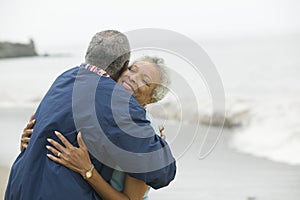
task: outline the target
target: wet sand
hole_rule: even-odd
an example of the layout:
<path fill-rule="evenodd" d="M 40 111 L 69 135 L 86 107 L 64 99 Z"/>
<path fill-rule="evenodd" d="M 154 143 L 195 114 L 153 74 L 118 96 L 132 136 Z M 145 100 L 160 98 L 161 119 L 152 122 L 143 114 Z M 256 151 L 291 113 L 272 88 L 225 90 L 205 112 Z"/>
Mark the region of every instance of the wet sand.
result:
<path fill-rule="evenodd" d="M 8 167 L 0 166 L 0 178 L 1 176 L 0 181 L 0 196 L 3 200 L 4 198 L 4 194 L 7 183 L 9 173 L 9 169 Z"/>
<path fill-rule="evenodd" d="M 300 166 L 291 166 L 283 163 L 279 163 L 245 154 L 242 154 L 228 147 L 228 144 L 233 131 L 224 129 L 221 139 L 211 154 L 206 158 L 202 160 L 197 159 L 197 155 L 199 151 L 199 146 L 195 145 L 191 147 L 187 153 L 178 161 L 178 173 L 175 181 L 169 186 L 161 190 L 151 192 L 150 196 L 152 200 L 158 200 L 162 199 L 167 200 L 179 200 L 183 199 L 196 200 L 204 199 L 209 200 L 298 200 L 300 197 Z M 196 139 L 195 144 L 200 143 Z M 211 130 L 216 132 L 216 129 Z"/>

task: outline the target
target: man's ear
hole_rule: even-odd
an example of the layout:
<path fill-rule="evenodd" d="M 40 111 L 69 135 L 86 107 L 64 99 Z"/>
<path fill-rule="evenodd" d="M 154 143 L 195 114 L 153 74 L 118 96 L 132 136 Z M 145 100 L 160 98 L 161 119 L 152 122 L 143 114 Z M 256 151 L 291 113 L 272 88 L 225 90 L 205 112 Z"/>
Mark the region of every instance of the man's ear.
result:
<path fill-rule="evenodd" d="M 119 72 L 111 76 L 111 78 L 117 82 L 118 79 L 122 73 L 128 69 L 129 60 L 127 60 L 123 65 L 121 69 L 120 68 Z"/>
<path fill-rule="evenodd" d="M 123 65 L 122 69 L 121 70 L 120 75 L 125 71 L 128 69 L 129 61 L 128 59 Z"/>

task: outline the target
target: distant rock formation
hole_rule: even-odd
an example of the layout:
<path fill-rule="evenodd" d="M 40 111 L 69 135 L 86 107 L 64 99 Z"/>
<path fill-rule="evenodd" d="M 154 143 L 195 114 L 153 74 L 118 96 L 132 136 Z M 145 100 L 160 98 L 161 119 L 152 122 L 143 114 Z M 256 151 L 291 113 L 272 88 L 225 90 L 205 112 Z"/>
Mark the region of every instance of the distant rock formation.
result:
<path fill-rule="evenodd" d="M 31 38 L 28 44 L 17 43 L 5 42 L 0 42 L 0 59 L 3 58 L 10 58 L 21 57 L 36 56 L 38 55 L 35 49 L 35 45 L 33 40 Z"/>

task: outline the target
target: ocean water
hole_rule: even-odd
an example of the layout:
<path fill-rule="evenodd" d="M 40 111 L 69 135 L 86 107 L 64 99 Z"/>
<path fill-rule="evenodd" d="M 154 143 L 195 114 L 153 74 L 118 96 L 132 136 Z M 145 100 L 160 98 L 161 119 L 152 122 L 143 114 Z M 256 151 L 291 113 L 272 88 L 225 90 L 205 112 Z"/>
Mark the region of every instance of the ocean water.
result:
<path fill-rule="evenodd" d="M 232 135 L 230 146 L 239 151 L 257 156 L 261 156 L 269 159 L 294 165 L 300 165 L 300 71 L 300 35 L 281 36 L 250 38 L 240 38 L 221 40 L 198 41 L 213 61 L 223 82 L 226 98 L 226 120 L 232 128 Z M 69 47 L 59 51 L 67 54 L 46 57 L 7 59 L 0 60 L 0 108 L 5 111 L 21 109 L 35 108 L 51 84 L 60 73 L 81 63 L 84 57 L 85 45 Z M 134 58 L 144 54 L 155 54 L 164 57 L 168 65 L 172 67 L 171 74 L 172 79 L 171 92 L 167 98 L 155 107 L 149 107 L 158 117 L 169 118 L 181 121 L 196 121 L 195 117 L 201 116 L 203 124 L 212 116 L 212 106 L 208 87 L 201 77 L 194 76 L 193 69 L 189 68 L 187 63 L 180 58 L 169 53 L 155 50 L 133 53 Z M 18 136 L 21 131 L 6 134 L 7 141 Z M 7 144 L 8 151 L 15 147 Z"/>

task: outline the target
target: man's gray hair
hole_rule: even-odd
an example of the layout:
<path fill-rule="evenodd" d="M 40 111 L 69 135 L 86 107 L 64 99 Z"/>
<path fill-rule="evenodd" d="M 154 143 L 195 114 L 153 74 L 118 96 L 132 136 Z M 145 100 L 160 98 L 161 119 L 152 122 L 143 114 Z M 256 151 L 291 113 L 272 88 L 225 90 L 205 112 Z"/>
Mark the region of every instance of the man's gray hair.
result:
<path fill-rule="evenodd" d="M 160 81 L 159 85 L 155 88 L 152 94 L 153 103 L 159 101 L 164 98 L 169 91 L 169 89 L 168 89 L 171 83 L 168 69 L 165 63 L 163 58 L 156 56 L 150 56 L 146 55 L 148 56 L 144 56 L 134 61 L 134 63 L 140 61 L 146 61 L 155 64 L 158 71 L 160 75 Z"/>
<path fill-rule="evenodd" d="M 110 75 L 118 74 L 125 64 L 129 64 L 128 63 L 130 56 L 130 47 L 129 42 L 126 36 L 120 32 L 115 30 L 108 30 L 99 32 L 94 35 L 91 41 L 87 50 L 85 58 L 85 62 L 94 65 L 103 69 Z"/>

